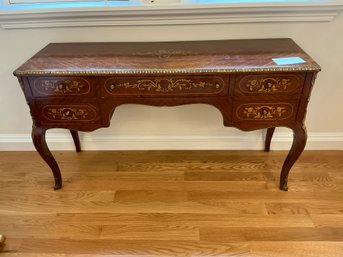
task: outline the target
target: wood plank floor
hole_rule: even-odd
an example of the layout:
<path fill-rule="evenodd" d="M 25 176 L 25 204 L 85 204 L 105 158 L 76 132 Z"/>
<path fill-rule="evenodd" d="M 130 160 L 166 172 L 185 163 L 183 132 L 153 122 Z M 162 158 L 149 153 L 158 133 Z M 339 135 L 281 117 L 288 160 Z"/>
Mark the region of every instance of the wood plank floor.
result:
<path fill-rule="evenodd" d="M 6 244 L 0 248 L 1 256 L 63 257 L 76 256 L 80 257 L 101 256 L 217 256 L 324 257 L 343 256 L 343 151 L 305 151 L 290 173 L 288 192 L 279 191 L 278 186 L 280 168 L 287 153 L 283 151 L 266 152 L 258 151 L 93 151 L 79 152 L 53 152 L 62 170 L 64 186 L 61 190 L 54 191 L 51 171 L 35 152 L 0 152 L 0 233 L 7 237 Z"/>

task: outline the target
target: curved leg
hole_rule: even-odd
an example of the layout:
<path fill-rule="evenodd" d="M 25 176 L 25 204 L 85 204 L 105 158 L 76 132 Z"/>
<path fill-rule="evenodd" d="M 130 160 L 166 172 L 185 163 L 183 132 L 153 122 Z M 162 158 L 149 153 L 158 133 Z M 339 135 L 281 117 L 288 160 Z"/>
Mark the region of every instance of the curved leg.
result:
<path fill-rule="evenodd" d="M 271 140 L 275 130 L 275 127 L 271 127 L 273 128 L 268 128 L 267 131 L 265 141 L 265 147 L 264 151 L 267 152 L 271 151 L 270 150 L 270 148 Z"/>
<path fill-rule="evenodd" d="M 62 180 L 60 171 L 57 163 L 50 151 L 46 143 L 45 137 L 46 131 L 48 129 L 33 126 L 32 131 L 32 137 L 33 143 L 37 151 L 47 164 L 48 164 L 52 171 L 54 177 L 55 183 L 54 189 L 56 190 L 61 188 L 62 186 Z"/>
<path fill-rule="evenodd" d="M 78 132 L 75 130 L 70 130 L 70 132 L 72 136 L 75 146 L 76 150 L 76 152 L 81 152 L 81 148 Z"/>
<path fill-rule="evenodd" d="M 288 190 L 288 184 L 287 186 L 288 179 L 288 175 L 291 168 L 298 158 L 303 151 L 305 147 L 307 139 L 307 135 L 306 128 L 304 127 L 298 126 L 294 128 L 293 129 L 293 143 L 289 153 L 287 157 L 284 162 L 281 172 L 280 179 L 280 189 L 286 191 Z"/>

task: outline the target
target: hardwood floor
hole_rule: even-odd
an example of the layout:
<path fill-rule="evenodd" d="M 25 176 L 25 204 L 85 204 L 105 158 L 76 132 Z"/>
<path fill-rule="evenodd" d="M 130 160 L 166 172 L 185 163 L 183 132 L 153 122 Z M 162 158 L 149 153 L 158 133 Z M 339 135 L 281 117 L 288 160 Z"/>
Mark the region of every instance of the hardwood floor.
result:
<path fill-rule="evenodd" d="M 274 151 L 267 153 L 260 151 L 107 151 L 89 152 L 53 152 L 61 168 L 64 184 L 62 190 L 54 191 L 52 173 L 36 152 L 0 152 L 0 233 L 6 236 L 5 246 L 0 246 L 0 256 L 50 257 L 131 256 L 212 256 L 329 257 L 343 256 L 343 151 L 305 151 L 290 173 L 288 192 L 279 191 L 278 186 L 280 168 L 286 155 L 286 151 Z"/>

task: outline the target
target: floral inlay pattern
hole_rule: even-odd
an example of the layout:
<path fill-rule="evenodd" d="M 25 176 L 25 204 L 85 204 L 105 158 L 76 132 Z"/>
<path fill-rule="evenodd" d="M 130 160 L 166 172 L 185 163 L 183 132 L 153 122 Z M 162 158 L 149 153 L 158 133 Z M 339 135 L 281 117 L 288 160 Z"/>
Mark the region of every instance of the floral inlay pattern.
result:
<path fill-rule="evenodd" d="M 222 86 L 217 83 L 206 82 L 202 81 L 196 82 L 190 79 L 175 79 L 170 78 L 166 79 L 160 79 L 150 80 L 148 79 L 138 80 L 134 83 L 128 82 L 110 85 L 110 90 L 114 90 L 117 88 L 133 89 L 137 89 L 141 91 L 148 91 L 161 92 L 163 93 L 179 91 L 179 92 L 199 88 L 204 88 L 209 87 L 218 89 Z"/>
<path fill-rule="evenodd" d="M 47 79 L 43 78 L 41 79 L 37 79 L 35 82 L 35 88 L 40 94 L 49 95 L 55 94 L 60 95 L 79 95 L 88 93 L 90 89 L 90 87 L 89 83 L 85 80 L 81 78 L 63 79 Z"/>
<path fill-rule="evenodd" d="M 282 117 L 286 112 L 286 108 L 284 107 L 276 106 L 278 107 L 268 106 L 257 106 L 255 107 L 246 107 L 244 113 L 244 115 L 245 113 L 247 118 L 262 119 L 277 119 Z"/>
<path fill-rule="evenodd" d="M 282 120 L 290 118 L 293 114 L 293 107 L 291 104 L 285 103 L 282 103 L 278 104 L 244 104 L 239 106 L 236 111 L 237 117 L 241 120 Z"/>
<path fill-rule="evenodd" d="M 143 52 L 133 53 L 134 56 L 146 56 L 162 58 L 167 58 L 177 56 L 183 56 L 196 55 L 199 53 L 187 51 L 182 50 L 168 49 L 161 49 L 154 52 Z"/>
<path fill-rule="evenodd" d="M 48 119 L 53 120 L 66 121 L 91 120 L 93 115 L 90 114 L 89 110 L 85 108 L 71 107 L 49 107 L 45 109 L 45 115 L 46 115 Z"/>
<path fill-rule="evenodd" d="M 265 78 L 261 79 L 256 79 L 248 80 L 247 84 L 246 85 L 247 90 L 251 92 L 270 93 L 281 91 L 289 91 L 288 87 L 292 85 L 290 79 L 282 78 Z"/>

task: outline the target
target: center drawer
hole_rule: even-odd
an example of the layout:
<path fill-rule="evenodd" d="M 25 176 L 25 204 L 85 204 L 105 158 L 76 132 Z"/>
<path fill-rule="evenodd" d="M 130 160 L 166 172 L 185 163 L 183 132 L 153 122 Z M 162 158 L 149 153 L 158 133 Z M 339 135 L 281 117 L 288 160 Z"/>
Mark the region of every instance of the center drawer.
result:
<path fill-rule="evenodd" d="M 114 76 L 103 79 L 103 96 L 166 96 L 199 95 L 204 96 L 225 95 L 228 91 L 229 77 L 213 76 L 146 76 L 138 77 Z"/>

